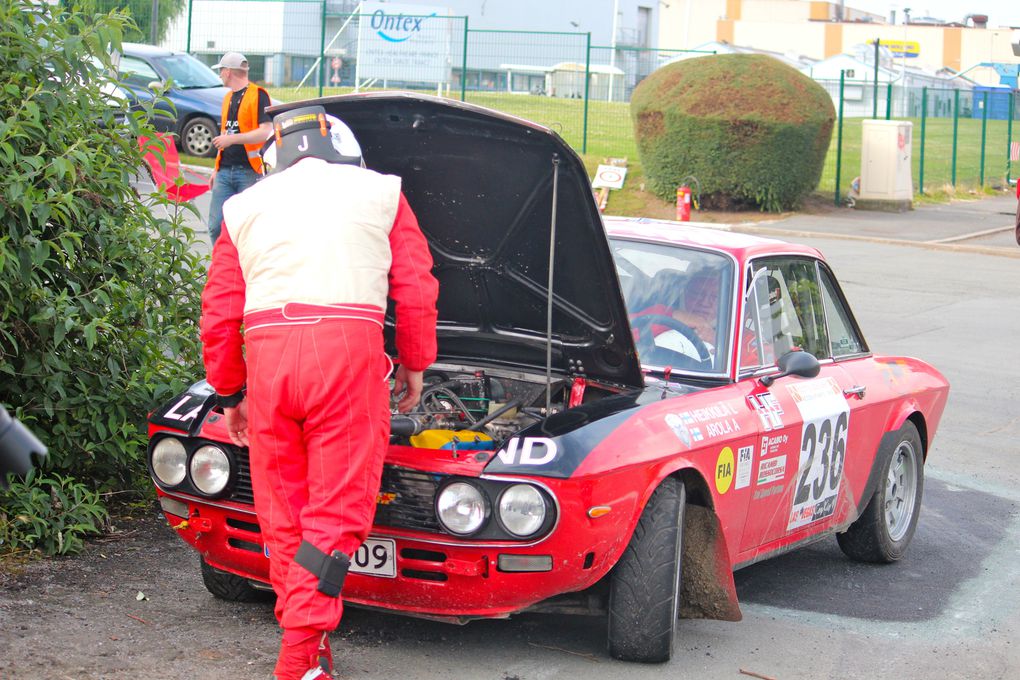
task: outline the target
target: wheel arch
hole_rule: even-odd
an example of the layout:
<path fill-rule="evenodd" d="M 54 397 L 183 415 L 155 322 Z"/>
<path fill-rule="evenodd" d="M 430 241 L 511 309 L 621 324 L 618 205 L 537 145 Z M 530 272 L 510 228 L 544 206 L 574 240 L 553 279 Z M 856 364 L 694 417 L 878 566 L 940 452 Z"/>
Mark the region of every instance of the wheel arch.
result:
<path fill-rule="evenodd" d="M 913 398 L 901 403 L 899 407 L 891 412 L 883 432 L 887 434 L 896 432 L 901 429 L 906 422 L 911 422 L 916 428 L 921 438 L 923 453 L 925 460 L 930 444 L 929 433 L 927 423 L 920 406 Z"/>
<path fill-rule="evenodd" d="M 920 411 L 915 411 L 907 417 L 906 421 L 911 422 L 916 428 L 920 436 L 922 447 L 922 457 L 926 462 L 930 442 L 928 434 L 928 429 L 926 421 L 923 415 Z"/>

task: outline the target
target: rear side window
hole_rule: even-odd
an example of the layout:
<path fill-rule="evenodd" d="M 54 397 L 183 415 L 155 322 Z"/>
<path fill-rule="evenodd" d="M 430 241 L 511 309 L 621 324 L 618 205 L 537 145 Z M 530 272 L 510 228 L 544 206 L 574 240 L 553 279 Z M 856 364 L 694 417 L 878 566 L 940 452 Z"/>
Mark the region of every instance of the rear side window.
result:
<path fill-rule="evenodd" d="M 853 318 L 840 295 L 831 274 L 823 268 L 819 268 L 822 285 L 823 298 L 833 358 L 861 354 L 867 350 L 856 328 Z"/>

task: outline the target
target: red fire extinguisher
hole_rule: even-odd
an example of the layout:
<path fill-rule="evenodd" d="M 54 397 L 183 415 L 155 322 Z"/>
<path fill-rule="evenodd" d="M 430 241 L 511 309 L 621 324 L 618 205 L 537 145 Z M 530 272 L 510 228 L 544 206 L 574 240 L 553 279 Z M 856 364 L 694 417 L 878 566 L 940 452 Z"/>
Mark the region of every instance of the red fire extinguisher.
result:
<path fill-rule="evenodd" d="M 690 187 L 686 185 L 680 185 L 676 191 L 676 221 L 690 221 L 691 215 L 692 192 Z"/>

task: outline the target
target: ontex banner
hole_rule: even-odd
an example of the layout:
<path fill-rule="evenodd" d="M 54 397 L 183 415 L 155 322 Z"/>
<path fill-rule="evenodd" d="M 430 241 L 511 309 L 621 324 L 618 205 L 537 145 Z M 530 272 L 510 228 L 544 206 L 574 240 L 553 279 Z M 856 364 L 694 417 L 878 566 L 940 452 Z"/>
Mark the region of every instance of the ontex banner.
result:
<path fill-rule="evenodd" d="M 358 79 L 362 82 L 370 80 L 428 83 L 446 83 L 450 81 L 452 35 L 454 31 L 448 8 L 378 2 L 362 2 L 360 12 L 358 50 Z"/>

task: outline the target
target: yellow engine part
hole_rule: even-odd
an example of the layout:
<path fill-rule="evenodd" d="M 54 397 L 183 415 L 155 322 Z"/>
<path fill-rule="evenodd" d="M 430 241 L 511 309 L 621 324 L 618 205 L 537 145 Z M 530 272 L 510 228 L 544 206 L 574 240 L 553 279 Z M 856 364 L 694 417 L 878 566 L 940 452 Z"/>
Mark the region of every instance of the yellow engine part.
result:
<path fill-rule="evenodd" d="M 484 433 L 470 430 L 445 430 L 434 429 L 425 430 L 418 434 L 410 437 L 410 444 L 416 448 L 437 449 L 456 449 L 460 450 L 471 449 L 490 449 L 494 446 L 492 438 Z"/>

